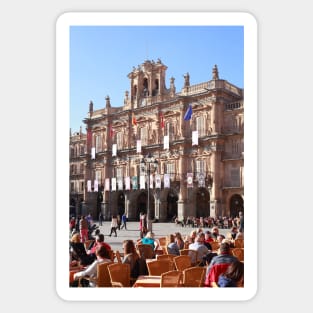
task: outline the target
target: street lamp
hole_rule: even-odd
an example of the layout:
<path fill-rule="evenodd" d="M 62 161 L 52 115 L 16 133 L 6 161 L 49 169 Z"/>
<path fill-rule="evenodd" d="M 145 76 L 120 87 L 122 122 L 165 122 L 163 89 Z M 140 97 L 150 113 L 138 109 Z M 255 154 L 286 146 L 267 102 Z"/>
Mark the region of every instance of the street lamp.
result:
<path fill-rule="evenodd" d="M 151 231 L 152 233 L 152 221 L 150 218 L 150 174 L 154 172 L 157 169 L 158 165 L 158 161 L 149 153 L 146 157 L 142 158 L 140 164 L 141 170 L 147 173 L 147 187 L 148 193 L 147 191 L 148 196 L 147 203 L 147 225 L 148 231 Z"/>

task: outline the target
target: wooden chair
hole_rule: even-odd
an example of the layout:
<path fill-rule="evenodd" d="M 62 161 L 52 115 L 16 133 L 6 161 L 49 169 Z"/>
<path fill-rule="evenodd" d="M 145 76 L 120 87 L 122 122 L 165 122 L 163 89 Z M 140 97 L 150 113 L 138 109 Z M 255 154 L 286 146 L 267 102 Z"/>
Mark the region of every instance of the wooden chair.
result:
<path fill-rule="evenodd" d="M 236 258 L 240 261 L 244 261 L 244 248 L 233 248 L 232 251 L 233 256 L 238 257 Z"/>
<path fill-rule="evenodd" d="M 186 287 L 200 287 L 204 286 L 204 283 L 206 271 L 206 267 L 189 267 L 191 268 L 186 268 L 183 272 L 183 286 Z"/>
<path fill-rule="evenodd" d="M 157 255 L 156 258 L 158 260 L 170 259 L 172 262 L 175 256 L 176 258 L 176 255 L 172 254 L 164 254 L 162 255 Z"/>
<path fill-rule="evenodd" d="M 190 257 L 187 255 L 180 255 L 182 256 L 177 256 L 173 259 L 176 269 L 177 270 L 182 271 L 192 266 Z"/>
<path fill-rule="evenodd" d="M 180 250 L 180 255 L 187 255 L 189 256 L 191 260 L 191 264 L 194 265 L 198 264 L 197 258 L 198 254 L 198 251 L 197 250 L 189 249 L 184 249 Z"/>
<path fill-rule="evenodd" d="M 182 281 L 183 275 L 181 271 L 173 270 L 171 271 L 166 272 L 162 274 L 161 275 L 161 280 L 160 287 L 178 287 L 182 286 Z"/>
<path fill-rule="evenodd" d="M 174 270 L 174 262 L 168 259 L 166 260 L 155 260 L 147 263 L 147 265 L 148 271 L 150 276 L 161 276 L 163 273 Z"/>
<path fill-rule="evenodd" d="M 97 264 L 97 278 L 86 277 L 82 277 L 79 279 L 78 286 L 80 287 L 83 285 L 82 284 L 81 280 L 84 279 L 89 281 L 95 284 L 96 287 L 112 287 L 111 281 L 108 269 L 108 267 L 110 264 L 114 264 L 111 262 L 104 262 L 106 263 L 101 263 Z"/>
<path fill-rule="evenodd" d="M 115 287 L 119 284 L 119 287 L 130 287 L 130 265 L 126 263 L 113 263 L 108 266 L 108 269 L 112 286 Z"/>
<path fill-rule="evenodd" d="M 118 263 L 122 263 L 122 258 L 120 253 L 117 249 L 115 252 L 115 256 L 117 260 Z"/>
<path fill-rule="evenodd" d="M 161 247 L 166 247 L 167 245 L 167 238 L 165 237 L 159 237 L 161 238 L 157 238 Z"/>
<path fill-rule="evenodd" d="M 137 247 L 138 254 L 144 259 L 151 259 L 155 257 L 155 254 L 153 248 L 152 249 L 151 245 L 145 244 L 138 244 Z"/>
<path fill-rule="evenodd" d="M 244 248 L 244 239 L 238 239 L 240 238 L 234 240 L 234 244 L 235 248 Z"/>

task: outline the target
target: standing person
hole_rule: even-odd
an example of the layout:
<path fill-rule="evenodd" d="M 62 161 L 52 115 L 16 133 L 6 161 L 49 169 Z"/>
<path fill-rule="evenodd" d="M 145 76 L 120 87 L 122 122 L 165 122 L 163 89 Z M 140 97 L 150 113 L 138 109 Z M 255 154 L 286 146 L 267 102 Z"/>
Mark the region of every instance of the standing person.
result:
<path fill-rule="evenodd" d="M 239 214 L 239 232 L 244 233 L 244 216 L 242 211 L 240 211 Z"/>
<path fill-rule="evenodd" d="M 140 238 L 146 237 L 145 236 L 147 232 L 146 223 L 146 218 L 145 214 L 141 212 L 140 215 L 140 222 L 139 226 L 140 232 Z"/>
<path fill-rule="evenodd" d="M 117 231 L 116 231 L 118 227 L 117 216 L 115 215 L 112 216 L 111 225 L 111 230 L 109 235 L 111 238 L 111 236 L 113 232 L 115 233 L 115 237 L 117 237 Z"/>
<path fill-rule="evenodd" d="M 92 217 L 90 212 L 86 218 L 90 227 L 91 227 L 91 226 L 93 222 Z"/>
<path fill-rule="evenodd" d="M 100 210 L 99 216 L 98 220 L 99 218 L 99 225 L 102 226 L 103 216 L 102 212 Z"/>
<path fill-rule="evenodd" d="M 121 222 L 121 218 L 119 214 L 117 216 L 117 229 L 120 230 Z"/>
<path fill-rule="evenodd" d="M 125 228 L 126 231 L 127 229 L 126 225 L 127 221 L 127 218 L 125 212 L 124 213 L 122 216 L 122 224 L 120 229 Z"/>
<path fill-rule="evenodd" d="M 79 223 L 79 228 L 80 232 L 81 240 L 83 243 L 87 240 L 88 240 L 88 222 L 85 216 L 83 214 L 82 216 Z"/>

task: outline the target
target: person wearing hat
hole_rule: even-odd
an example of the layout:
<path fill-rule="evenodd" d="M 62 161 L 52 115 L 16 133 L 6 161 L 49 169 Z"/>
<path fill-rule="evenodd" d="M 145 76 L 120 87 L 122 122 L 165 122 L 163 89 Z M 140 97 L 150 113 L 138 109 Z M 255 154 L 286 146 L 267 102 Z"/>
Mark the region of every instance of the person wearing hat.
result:
<path fill-rule="evenodd" d="M 217 256 L 213 257 L 207 269 L 206 274 L 205 284 L 203 284 L 207 287 L 218 287 L 218 279 L 220 275 L 226 271 L 229 265 L 233 262 L 238 261 L 236 257 L 232 255 L 230 251 L 230 247 L 229 243 L 225 242 L 221 242 L 219 250 Z"/>

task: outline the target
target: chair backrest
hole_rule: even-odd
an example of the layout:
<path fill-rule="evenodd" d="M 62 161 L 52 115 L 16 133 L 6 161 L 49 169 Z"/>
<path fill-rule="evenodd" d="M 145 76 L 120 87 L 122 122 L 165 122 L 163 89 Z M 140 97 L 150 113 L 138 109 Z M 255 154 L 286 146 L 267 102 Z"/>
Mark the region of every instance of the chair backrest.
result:
<path fill-rule="evenodd" d="M 191 260 L 189 256 L 190 255 L 180 255 L 182 256 L 177 256 L 173 259 L 176 269 L 176 270 L 183 271 L 183 270 L 192 266 L 191 264 Z"/>
<path fill-rule="evenodd" d="M 126 263 L 115 263 L 108 265 L 108 269 L 111 283 L 116 282 L 122 284 L 123 287 L 130 287 L 130 265 Z"/>
<path fill-rule="evenodd" d="M 205 275 L 206 271 L 206 267 L 189 267 L 191 268 L 186 268 L 183 272 L 183 283 L 184 287 L 200 287 L 204 286 Z"/>
<path fill-rule="evenodd" d="M 160 287 L 178 287 L 182 285 L 182 283 L 183 275 L 181 271 L 173 270 L 171 271 L 166 272 L 162 274 L 161 275 L 161 280 Z"/>
<path fill-rule="evenodd" d="M 212 251 L 217 251 L 219 249 L 220 245 L 220 243 L 216 241 L 212 241 L 211 243 L 210 241 L 211 248 L 212 246 Z"/>
<path fill-rule="evenodd" d="M 233 256 L 238 257 L 236 258 L 240 261 L 244 261 L 244 248 L 234 248 L 230 251 L 232 252 Z"/>
<path fill-rule="evenodd" d="M 234 244 L 235 248 L 244 248 L 244 239 L 239 238 L 234 240 Z"/>
<path fill-rule="evenodd" d="M 166 260 L 156 260 L 148 262 L 147 265 L 148 271 L 150 276 L 161 276 L 163 273 L 174 270 L 174 262 L 168 259 Z"/>
<path fill-rule="evenodd" d="M 167 245 L 167 238 L 165 237 L 162 237 L 158 238 L 159 243 L 161 247 L 166 247 Z"/>
<path fill-rule="evenodd" d="M 112 287 L 111 281 L 108 269 L 108 265 L 113 264 L 112 262 L 104 262 L 106 263 L 101 263 L 97 265 L 97 287 Z"/>
<path fill-rule="evenodd" d="M 162 255 L 157 255 L 156 258 L 158 260 L 170 259 L 172 262 L 174 258 L 175 257 L 178 255 L 170 254 L 164 254 Z"/>
<path fill-rule="evenodd" d="M 189 249 L 183 249 L 181 250 L 180 251 L 180 255 L 187 255 L 189 256 L 191 260 L 191 264 L 193 265 L 197 264 L 197 258 L 198 252 L 197 250 Z"/>
<path fill-rule="evenodd" d="M 118 263 L 122 263 L 122 258 L 120 253 L 117 249 L 115 252 L 115 256 L 117 260 Z"/>
<path fill-rule="evenodd" d="M 137 246 L 137 250 L 140 256 L 141 257 L 145 259 L 150 259 L 154 258 L 155 254 L 151 245 L 147 244 L 138 244 Z"/>

